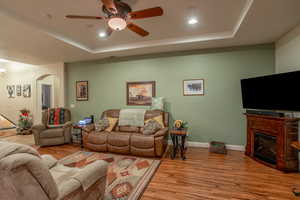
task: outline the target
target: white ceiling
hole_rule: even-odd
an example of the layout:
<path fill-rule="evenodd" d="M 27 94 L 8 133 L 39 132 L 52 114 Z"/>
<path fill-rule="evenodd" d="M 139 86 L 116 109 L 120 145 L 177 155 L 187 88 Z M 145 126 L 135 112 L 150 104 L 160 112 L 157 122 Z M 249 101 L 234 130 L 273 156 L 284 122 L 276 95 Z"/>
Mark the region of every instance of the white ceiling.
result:
<path fill-rule="evenodd" d="M 131 5 L 134 11 L 157 6 L 161 6 L 165 11 L 164 16 L 141 20 L 136 20 L 135 23 L 150 32 L 150 36 L 143 38 L 127 30 L 113 33 L 111 37 L 104 39 L 98 38 L 98 33 L 106 28 L 106 22 L 99 20 L 72 20 L 64 18 L 65 14 L 88 15 L 102 15 L 100 0 L 28 0 L 24 1 L 14 0 L 0 0 L 0 23 L 2 27 L 0 31 L 0 58 L 4 58 L 34 64 L 46 64 L 56 62 L 70 62 L 82 60 L 99 59 L 114 56 L 128 56 L 164 52 L 208 48 L 267 43 L 274 42 L 300 22 L 300 0 L 294 0 L 174 0 L 123 0 Z M 200 23 L 192 26 L 186 23 L 190 16 L 196 16 Z"/>

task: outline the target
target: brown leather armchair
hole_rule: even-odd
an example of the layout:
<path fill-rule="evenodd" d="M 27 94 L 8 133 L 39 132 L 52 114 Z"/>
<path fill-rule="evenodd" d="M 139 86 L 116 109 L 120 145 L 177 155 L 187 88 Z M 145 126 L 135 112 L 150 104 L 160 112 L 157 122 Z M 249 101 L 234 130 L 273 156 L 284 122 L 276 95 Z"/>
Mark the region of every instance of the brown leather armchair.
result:
<path fill-rule="evenodd" d="M 70 110 L 66 109 L 65 108 L 64 117 L 64 124 L 62 124 L 58 127 L 54 128 L 50 128 L 47 126 L 48 122 L 48 110 L 43 111 L 42 116 L 42 124 L 32 126 L 32 130 L 34 135 L 35 144 L 41 146 L 61 145 L 62 144 L 71 143 L 71 131 L 72 129 L 71 114 Z"/>
<path fill-rule="evenodd" d="M 104 131 L 100 132 L 96 132 L 93 125 L 85 128 L 83 132 L 83 141 L 84 147 L 90 149 L 94 151 L 106 152 L 110 152 L 124 154 L 129 154 L 138 156 L 157 157 L 161 157 L 164 153 L 168 143 L 168 137 L 169 113 L 158 110 L 147 110 L 145 116 L 145 120 L 153 118 L 162 115 L 165 128 L 161 129 L 152 135 L 144 135 L 140 132 L 142 127 L 122 126 L 116 126 L 112 132 L 108 132 Z M 108 117 L 119 118 L 119 114 L 120 110 L 108 110 L 102 113 L 102 117 Z"/>

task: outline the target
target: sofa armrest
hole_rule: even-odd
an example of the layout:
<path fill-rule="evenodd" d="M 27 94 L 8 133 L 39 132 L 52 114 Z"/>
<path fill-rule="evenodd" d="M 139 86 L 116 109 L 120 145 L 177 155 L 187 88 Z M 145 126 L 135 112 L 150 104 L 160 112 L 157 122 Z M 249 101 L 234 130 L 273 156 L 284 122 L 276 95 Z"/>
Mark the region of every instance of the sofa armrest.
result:
<path fill-rule="evenodd" d="M 32 131 L 34 136 L 35 144 L 38 145 L 40 144 L 40 133 L 45 130 L 46 130 L 46 126 L 42 124 L 37 124 L 39 125 L 35 125 L 32 127 Z"/>
<path fill-rule="evenodd" d="M 32 130 L 39 133 L 46 129 L 46 126 L 42 124 L 40 124 L 32 126 Z"/>
<path fill-rule="evenodd" d="M 49 169 L 50 169 L 56 165 L 58 161 L 57 161 L 56 157 L 55 159 L 52 155 L 41 155 L 42 161 L 48 168 Z"/>
<path fill-rule="evenodd" d="M 63 128 L 67 128 L 72 127 L 72 123 L 73 122 L 70 121 L 66 122 L 64 125 L 63 123 Z"/>
<path fill-rule="evenodd" d="M 168 127 L 161 129 L 154 134 L 154 137 L 158 137 L 163 136 L 167 134 L 169 129 L 168 128 Z"/>
<path fill-rule="evenodd" d="M 80 182 L 83 189 L 85 191 L 91 186 L 95 183 L 100 179 L 107 176 L 108 163 L 105 161 L 102 160 L 98 160 L 88 165 L 82 169 L 71 178 L 73 178 Z"/>
<path fill-rule="evenodd" d="M 91 125 L 86 125 L 83 129 L 84 132 L 89 133 L 90 133 L 95 130 L 95 125 L 93 124 L 89 124 Z"/>

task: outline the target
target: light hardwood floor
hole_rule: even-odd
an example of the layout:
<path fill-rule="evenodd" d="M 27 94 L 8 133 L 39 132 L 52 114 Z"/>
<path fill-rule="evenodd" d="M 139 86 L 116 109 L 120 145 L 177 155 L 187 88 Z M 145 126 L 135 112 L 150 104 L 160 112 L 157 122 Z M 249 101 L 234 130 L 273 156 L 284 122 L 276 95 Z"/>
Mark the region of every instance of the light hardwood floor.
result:
<path fill-rule="evenodd" d="M 162 200 L 166 199 L 179 200 L 186 200 L 190 199 L 197 200 L 273 200 L 287 200 L 300 199 L 293 196 L 292 191 L 293 186 L 300 189 L 300 174 L 296 173 L 291 173 L 287 174 L 260 164 L 245 156 L 243 152 L 229 151 L 228 155 L 209 154 L 208 149 L 202 148 L 189 148 L 187 154 L 187 160 L 183 161 L 179 159 L 172 160 L 168 158 L 163 158 L 160 166 L 152 180 L 148 186 L 141 199 L 144 200 Z M 80 150 L 78 146 L 64 145 L 63 146 L 40 148 L 39 151 L 42 154 L 51 154 L 59 159 Z"/>

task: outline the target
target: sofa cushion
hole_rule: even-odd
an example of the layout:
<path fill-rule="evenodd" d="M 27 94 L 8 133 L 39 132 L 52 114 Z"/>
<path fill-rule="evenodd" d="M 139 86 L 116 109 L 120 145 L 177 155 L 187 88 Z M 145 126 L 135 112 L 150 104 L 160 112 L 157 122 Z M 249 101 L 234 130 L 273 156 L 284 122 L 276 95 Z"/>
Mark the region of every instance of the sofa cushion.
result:
<path fill-rule="evenodd" d="M 132 133 L 124 132 L 112 132 L 108 134 L 107 139 L 107 143 L 113 146 L 123 147 L 124 146 L 129 146 L 130 142 L 130 138 Z"/>
<path fill-rule="evenodd" d="M 145 135 L 152 135 L 158 131 L 158 130 L 162 128 L 162 126 L 155 120 L 151 120 L 147 122 L 143 128 L 142 134 Z"/>
<path fill-rule="evenodd" d="M 134 148 L 136 147 L 131 146 L 130 151 L 131 154 L 136 156 L 149 157 L 153 157 L 155 156 L 155 152 L 154 148 L 144 149 L 138 148 Z"/>
<path fill-rule="evenodd" d="M 105 131 L 110 132 L 114 129 L 117 123 L 118 119 L 119 118 L 115 118 L 107 117 L 108 122 L 109 120 L 109 125 L 105 130 Z"/>
<path fill-rule="evenodd" d="M 99 120 L 99 122 L 97 123 L 95 123 L 95 130 L 96 132 L 100 132 L 104 130 L 109 127 L 110 123 L 109 125 L 109 120 L 106 118 Z"/>
<path fill-rule="evenodd" d="M 105 132 L 93 132 L 89 134 L 88 137 L 87 142 L 93 144 L 105 144 L 107 141 L 107 135 L 111 133 Z"/>
<path fill-rule="evenodd" d="M 165 128 L 163 120 L 163 115 L 159 115 L 159 116 L 154 117 L 146 120 L 145 123 L 147 123 L 152 120 L 154 120 L 158 122 L 161 126 L 163 128 Z"/>
<path fill-rule="evenodd" d="M 64 137 L 64 129 L 62 128 L 50 128 L 52 129 L 47 129 L 41 132 L 40 137 L 43 138 Z"/>
<path fill-rule="evenodd" d="M 131 146 L 138 148 L 145 149 L 153 148 L 154 146 L 154 137 L 152 136 L 147 136 L 139 134 L 134 134 L 131 136 L 131 140 L 130 142 Z"/>
<path fill-rule="evenodd" d="M 140 130 L 140 128 L 135 126 L 119 126 L 118 128 L 119 132 L 129 132 L 138 133 Z"/>

